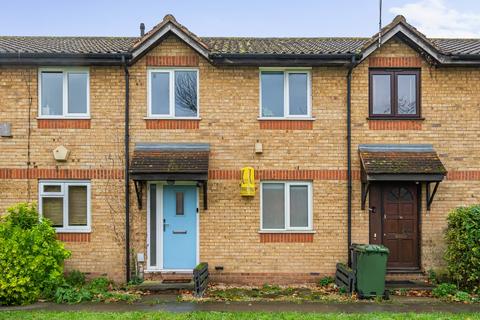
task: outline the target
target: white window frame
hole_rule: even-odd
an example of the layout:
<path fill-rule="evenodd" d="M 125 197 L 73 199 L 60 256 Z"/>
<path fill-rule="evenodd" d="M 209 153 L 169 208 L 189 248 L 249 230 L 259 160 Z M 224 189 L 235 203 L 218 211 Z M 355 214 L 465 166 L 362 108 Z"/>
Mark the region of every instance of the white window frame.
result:
<path fill-rule="evenodd" d="M 200 75 L 199 73 L 199 69 L 193 68 L 149 68 L 147 72 L 147 119 L 199 119 L 200 115 L 200 110 L 199 79 Z M 192 71 L 196 72 L 196 76 L 197 98 L 197 115 L 192 117 L 179 117 L 175 116 L 175 71 Z M 152 87 L 151 83 L 152 79 L 152 73 L 156 72 L 161 72 L 169 74 L 169 113 L 164 115 L 152 113 Z"/>
<path fill-rule="evenodd" d="M 283 181 L 269 180 L 267 181 L 262 181 L 260 184 L 260 231 L 274 232 L 297 231 L 313 231 L 313 200 L 312 181 Z M 266 184 L 284 184 L 285 218 L 285 227 L 282 229 L 269 229 L 263 227 L 263 185 Z M 290 186 L 307 186 L 308 190 L 308 206 L 307 204 L 308 212 L 308 227 L 290 227 Z"/>
<path fill-rule="evenodd" d="M 44 67 L 38 69 L 38 118 L 47 119 L 61 119 L 65 118 L 82 119 L 90 119 L 90 73 L 88 68 L 82 68 L 66 67 L 62 68 L 52 67 Z M 43 115 L 42 112 L 42 95 L 41 97 L 42 89 L 42 82 L 41 78 L 42 72 L 55 72 L 62 73 L 63 77 L 63 96 L 62 111 L 62 115 Z M 87 99 L 86 113 L 68 113 L 68 73 L 82 73 L 87 74 L 87 94 L 86 101 Z"/>
<path fill-rule="evenodd" d="M 312 119 L 312 88 L 311 71 L 310 69 L 300 68 L 299 69 L 291 68 L 286 69 L 282 68 L 259 68 L 259 103 L 260 107 L 259 112 L 259 119 L 265 120 L 286 119 L 298 120 L 305 119 Z M 262 101 L 262 72 L 283 72 L 284 78 L 284 115 L 281 117 L 273 117 L 263 116 L 262 113 L 263 108 Z M 301 73 L 307 74 L 307 115 L 290 115 L 289 96 L 289 74 L 292 74 Z"/>
<path fill-rule="evenodd" d="M 63 217 L 64 227 L 55 227 L 56 232 L 64 232 L 66 233 L 71 232 L 86 233 L 91 232 L 91 185 L 90 181 L 82 181 L 60 180 L 43 180 L 39 182 L 39 193 L 38 207 L 40 218 L 41 220 L 43 217 L 43 198 L 56 198 L 63 197 Z M 68 226 L 68 186 L 87 186 L 87 226 Z M 43 187 L 46 185 L 61 185 L 61 192 L 44 192 Z"/>

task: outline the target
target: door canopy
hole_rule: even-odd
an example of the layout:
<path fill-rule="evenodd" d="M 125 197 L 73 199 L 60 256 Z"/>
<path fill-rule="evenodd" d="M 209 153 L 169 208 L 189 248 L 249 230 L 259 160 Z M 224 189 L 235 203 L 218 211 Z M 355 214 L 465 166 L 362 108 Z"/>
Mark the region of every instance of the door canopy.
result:
<path fill-rule="evenodd" d="M 370 182 L 391 181 L 409 181 L 426 183 L 427 187 L 427 209 L 428 211 L 439 184 L 444 178 L 447 172 L 438 155 L 431 145 L 424 144 L 420 145 L 382 144 L 368 144 L 358 146 L 361 164 L 362 196 L 362 209 L 365 209 L 366 198 L 369 188 Z M 430 191 L 430 185 L 432 182 L 436 184 L 432 193 Z"/>

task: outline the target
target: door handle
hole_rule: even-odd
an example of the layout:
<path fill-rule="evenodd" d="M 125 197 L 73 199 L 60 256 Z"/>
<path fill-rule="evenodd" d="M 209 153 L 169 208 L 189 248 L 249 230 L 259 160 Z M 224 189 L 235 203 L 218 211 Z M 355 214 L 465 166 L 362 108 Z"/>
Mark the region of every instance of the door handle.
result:
<path fill-rule="evenodd" d="M 166 219 L 163 219 L 163 231 L 165 231 L 167 226 L 170 225 L 166 223 Z"/>
<path fill-rule="evenodd" d="M 376 213 L 376 208 L 374 205 L 373 207 L 369 207 L 369 209 L 368 209 L 370 213 Z"/>

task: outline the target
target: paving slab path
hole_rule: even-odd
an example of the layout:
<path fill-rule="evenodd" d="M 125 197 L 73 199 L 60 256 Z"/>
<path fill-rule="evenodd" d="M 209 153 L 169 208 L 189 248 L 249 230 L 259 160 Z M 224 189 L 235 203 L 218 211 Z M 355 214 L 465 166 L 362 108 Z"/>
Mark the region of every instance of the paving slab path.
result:
<path fill-rule="evenodd" d="M 422 313 L 433 312 L 462 313 L 480 312 L 480 304 L 447 303 L 436 299 L 428 298 L 393 297 L 389 302 L 363 302 L 365 301 L 343 303 L 317 302 L 296 303 L 292 302 L 268 301 L 242 302 L 177 302 L 177 295 L 167 295 L 163 294 L 145 296 L 139 301 L 131 304 L 122 302 L 108 303 L 59 304 L 48 302 L 41 302 L 26 306 L 6 307 L 0 307 L 0 312 L 20 310 L 27 311 L 80 311 L 103 312 L 158 311 L 181 312 L 209 311 L 228 312 L 250 311 L 255 312 L 287 312 L 350 313 L 393 312 L 399 313 L 408 312 Z"/>

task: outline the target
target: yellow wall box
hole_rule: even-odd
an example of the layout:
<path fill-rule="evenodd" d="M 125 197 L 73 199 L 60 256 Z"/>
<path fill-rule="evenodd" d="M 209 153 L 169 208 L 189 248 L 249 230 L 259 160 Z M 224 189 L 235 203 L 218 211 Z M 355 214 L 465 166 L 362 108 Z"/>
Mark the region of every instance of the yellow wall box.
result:
<path fill-rule="evenodd" d="M 240 192 L 241 196 L 255 196 L 255 185 L 254 168 L 250 167 L 245 167 L 241 169 L 241 182 L 240 184 L 241 188 Z"/>

